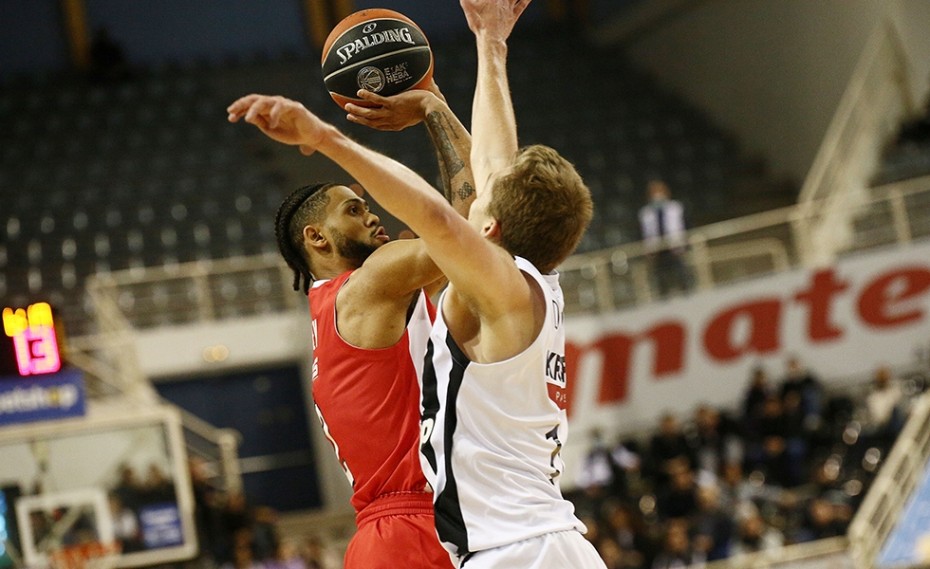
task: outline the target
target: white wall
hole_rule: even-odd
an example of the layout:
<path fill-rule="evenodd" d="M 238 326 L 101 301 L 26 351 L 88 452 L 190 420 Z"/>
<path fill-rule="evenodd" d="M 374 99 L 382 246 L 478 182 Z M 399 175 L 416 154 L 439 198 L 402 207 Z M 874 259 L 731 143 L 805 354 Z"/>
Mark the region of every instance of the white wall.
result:
<path fill-rule="evenodd" d="M 930 4 L 921 0 L 884 1 L 878 0 L 712 0 L 705 2 L 646 37 L 638 39 L 629 49 L 632 60 L 653 72 L 664 82 L 706 110 L 718 123 L 739 136 L 749 153 L 765 157 L 776 176 L 787 176 L 799 182 L 804 179 L 871 31 L 887 12 L 902 27 L 919 81 L 915 89 L 924 94 L 930 71 L 930 33 Z"/>

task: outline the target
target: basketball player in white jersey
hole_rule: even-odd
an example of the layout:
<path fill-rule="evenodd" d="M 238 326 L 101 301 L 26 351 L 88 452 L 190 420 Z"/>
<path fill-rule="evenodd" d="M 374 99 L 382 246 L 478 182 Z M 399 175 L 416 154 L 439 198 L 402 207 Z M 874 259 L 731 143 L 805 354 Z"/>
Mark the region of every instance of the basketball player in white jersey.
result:
<path fill-rule="evenodd" d="M 558 453 L 567 433 L 561 291 L 555 267 L 574 251 L 592 215 L 591 195 L 572 165 L 550 148 L 534 146 L 519 150 L 506 73 L 506 39 L 529 0 L 462 0 L 463 7 L 478 44 L 479 74 L 473 109 L 472 165 L 477 193 L 466 222 L 421 177 L 402 165 L 355 142 L 299 104 L 283 98 L 252 95 L 238 100 L 230 110 L 278 141 L 299 146 L 304 154 L 320 151 L 347 171 L 383 206 L 416 232 L 450 283 L 440 299 L 423 380 L 422 452 L 425 473 L 434 490 L 438 535 L 457 566 L 473 569 L 581 569 L 606 567 L 581 533 L 585 529 L 558 488 L 563 465 Z"/>
<path fill-rule="evenodd" d="M 459 566 L 469 569 L 513 568 L 552 569 L 604 568 L 604 563 L 581 533 L 586 531 L 558 486 L 563 467 L 559 452 L 568 434 L 566 388 L 562 292 L 555 269 L 576 247 L 592 215 L 591 196 L 573 167 L 553 150 L 539 146 L 519 150 L 506 70 L 507 38 L 529 0 L 460 0 L 471 30 L 475 33 L 478 55 L 478 77 L 472 113 L 472 164 L 477 193 L 468 222 L 495 245 L 481 250 L 481 258 L 469 263 L 461 253 L 448 252 L 450 267 L 444 267 L 439 251 L 431 253 L 452 283 L 440 299 L 423 377 L 422 457 L 427 478 L 433 486 L 438 535 Z"/>

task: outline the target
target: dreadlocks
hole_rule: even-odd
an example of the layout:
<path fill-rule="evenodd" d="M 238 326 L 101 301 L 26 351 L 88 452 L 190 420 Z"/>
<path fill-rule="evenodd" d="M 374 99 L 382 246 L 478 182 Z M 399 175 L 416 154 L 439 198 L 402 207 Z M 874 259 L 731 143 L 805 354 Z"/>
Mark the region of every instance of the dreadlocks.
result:
<path fill-rule="evenodd" d="M 328 202 L 328 189 L 337 184 L 331 183 L 320 183 L 299 188 L 284 200 L 278 209 L 275 222 L 275 232 L 278 248 L 288 265 L 294 272 L 293 287 L 295 291 L 303 290 L 306 295 L 314 278 L 303 245 L 303 230 L 307 225 L 318 221 L 320 216 Z"/>

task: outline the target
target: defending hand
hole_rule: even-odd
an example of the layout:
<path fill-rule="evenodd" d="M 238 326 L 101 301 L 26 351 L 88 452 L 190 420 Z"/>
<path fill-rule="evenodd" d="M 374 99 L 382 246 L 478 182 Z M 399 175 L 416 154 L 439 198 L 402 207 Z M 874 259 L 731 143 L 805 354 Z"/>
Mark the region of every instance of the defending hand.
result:
<path fill-rule="evenodd" d="M 283 97 L 252 94 L 238 99 L 227 108 L 229 122 L 235 123 L 244 117 L 245 121 L 254 125 L 270 138 L 285 144 L 299 146 L 302 154 L 309 155 L 316 151 L 330 126 L 297 102 Z"/>
<path fill-rule="evenodd" d="M 504 41 L 509 37 L 516 22 L 532 0 L 459 0 L 465 14 L 469 27 L 476 36 L 483 36 L 489 40 Z"/>

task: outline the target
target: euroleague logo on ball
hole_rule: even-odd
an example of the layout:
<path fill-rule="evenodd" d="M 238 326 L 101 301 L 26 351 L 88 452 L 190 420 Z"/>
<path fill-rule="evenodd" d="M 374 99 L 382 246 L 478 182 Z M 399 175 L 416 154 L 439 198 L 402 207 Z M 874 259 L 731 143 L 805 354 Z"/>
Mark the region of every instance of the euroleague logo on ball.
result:
<path fill-rule="evenodd" d="M 376 67 L 370 66 L 366 66 L 359 71 L 357 77 L 357 83 L 359 88 L 378 93 L 384 88 L 386 79 L 384 73 Z"/>

